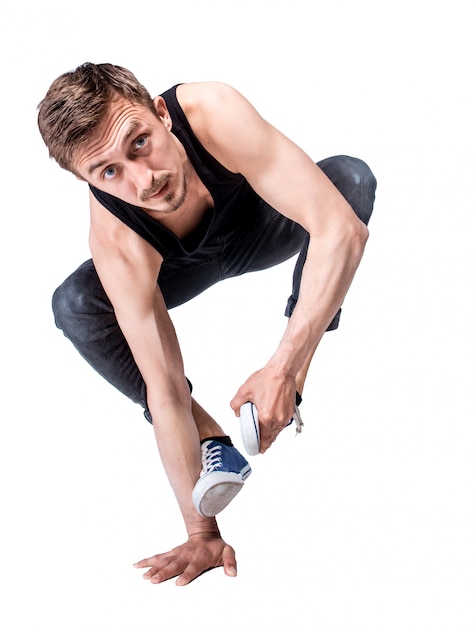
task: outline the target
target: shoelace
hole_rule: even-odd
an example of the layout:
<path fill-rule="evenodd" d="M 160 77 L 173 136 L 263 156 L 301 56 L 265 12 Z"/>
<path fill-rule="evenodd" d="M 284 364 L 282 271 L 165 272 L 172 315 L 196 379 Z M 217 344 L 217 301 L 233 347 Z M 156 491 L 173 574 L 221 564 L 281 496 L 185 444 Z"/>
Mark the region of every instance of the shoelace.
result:
<path fill-rule="evenodd" d="M 296 435 L 301 433 L 302 432 L 302 428 L 304 425 L 304 423 L 301 417 L 300 411 L 298 406 L 295 407 L 295 412 L 293 418 L 294 423 L 295 421 L 296 431 Z"/>
<path fill-rule="evenodd" d="M 221 453 L 222 447 L 220 444 L 212 446 L 212 441 L 205 443 L 202 447 L 202 466 L 203 468 L 201 473 L 202 475 L 212 471 L 217 468 L 222 466 L 222 457 Z"/>

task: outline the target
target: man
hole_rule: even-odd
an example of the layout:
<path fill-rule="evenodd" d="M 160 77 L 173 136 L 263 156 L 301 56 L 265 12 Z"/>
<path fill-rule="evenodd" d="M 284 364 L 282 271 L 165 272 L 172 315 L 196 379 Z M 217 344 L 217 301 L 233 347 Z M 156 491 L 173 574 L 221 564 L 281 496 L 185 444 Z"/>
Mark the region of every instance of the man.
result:
<path fill-rule="evenodd" d="M 112 65 L 87 63 L 55 80 L 39 107 L 39 127 L 52 159 L 90 185 L 90 246 L 93 258 L 75 271 L 54 294 L 53 303 L 57 325 L 98 372 L 134 401 L 140 403 L 153 426 L 161 458 L 180 507 L 188 535 L 187 541 L 168 553 L 143 560 L 136 566 L 148 568 L 145 577 L 156 583 L 177 576 L 177 585 L 186 584 L 211 567 L 224 566 L 226 575 L 236 576 L 235 551 L 221 538 L 215 516 L 233 499 L 250 473 L 250 467 L 215 420 L 192 398 L 177 339 L 167 310 L 194 297 L 220 279 L 273 266 L 299 253 L 292 295 L 287 303 L 288 326 L 279 344 L 265 366 L 246 380 L 230 403 L 237 416 L 244 404 L 258 420 L 256 431 L 247 433 L 263 454 L 293 418 L 301 428 L 296 404 L 301 398 L 310 361 L 325 331 L 338 327 L 339 311 L 363 253 L 377 182 L 364 162 L 346 156 L 327 159 L 317 166 L 299 148 L 264 120 L 243 96 L 227 85 L 215 83 L 182 84 L 153 99 L 128 70 Z"/>

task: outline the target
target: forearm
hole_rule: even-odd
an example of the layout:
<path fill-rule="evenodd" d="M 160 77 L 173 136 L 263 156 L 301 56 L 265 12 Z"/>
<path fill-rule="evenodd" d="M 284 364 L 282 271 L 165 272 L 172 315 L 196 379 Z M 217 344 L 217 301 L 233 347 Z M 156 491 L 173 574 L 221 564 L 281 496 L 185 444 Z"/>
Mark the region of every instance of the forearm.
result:
<path fill-rule="evenodd" d="M 198 433 L 191 409 L 191 398 L 187 387 L 173 390 L 168 386 L 168 393 L 154 394 L 153 390 L 148 393 L 148 405 L 153 418 L 154 431 L 162 463 L 182 514 L 188 536 L 200 532 L 217 532 L 217 524 L 213 518 L 203 518 L 196 510 L 192 501 L 192 492 L 199 478 L 202 466 L 200 442 Z"/>
<path fill-rule="evenodd" d="M 179 345 L 171 320 L 161 304 L 162 300 L 157 292 L 156 305 L 152 312 L 133 324 L 133 331 L 129 325 L 127 335 L 136 361 L 145 381 L 147 392 L 147 404 L 152 417 L 155 435 L 163 466 L 175 495 L 189 535 L 199 532 L 214 532 L 218 529 L 214 520 L 206 520 L 195 510 L 192 500 L 192 492 L 200 476 L 202 464 L 199 435 L 192 412 L 192 404 L 190 392 L 185 376 L 183 362 Z"/>
<path fill-rule="evenodd" d="M 303 270 L 298 301 L 278 348 L 270 360 L 267 367 L 281 377 L 295 377 L 307 359 L 314 351 L 341 305 L 351 284 L 362 257 L 368 234 L 366 227 L 361 222 L 357 222 L 347 229 L 330 237 L 311 237 L 306 260 Z"/>

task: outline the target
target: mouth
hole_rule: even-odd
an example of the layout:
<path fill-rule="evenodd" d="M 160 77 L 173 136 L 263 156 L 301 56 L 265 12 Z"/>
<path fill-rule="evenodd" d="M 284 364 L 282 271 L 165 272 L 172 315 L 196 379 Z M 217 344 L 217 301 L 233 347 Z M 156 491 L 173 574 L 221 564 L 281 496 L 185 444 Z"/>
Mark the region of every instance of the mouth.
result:
<path fill-rule="evenodd" d="M 147 198 L 150 200 L 158 199 L 167 193 L 168 185 L 169 187 L 169 183 L 167 180 L 163 185 L 157 192 Z"/>
<path fill-rule="evenodd" d="M 164 179 L 154 181 L 154 183 L 150 189 L 141 194 L 141 198 L 140 198 L 142 202 L 147 202 L 151 200 L 155 200 L 159 199 L 167 193 L 169 188 L 169 176 Z"/>

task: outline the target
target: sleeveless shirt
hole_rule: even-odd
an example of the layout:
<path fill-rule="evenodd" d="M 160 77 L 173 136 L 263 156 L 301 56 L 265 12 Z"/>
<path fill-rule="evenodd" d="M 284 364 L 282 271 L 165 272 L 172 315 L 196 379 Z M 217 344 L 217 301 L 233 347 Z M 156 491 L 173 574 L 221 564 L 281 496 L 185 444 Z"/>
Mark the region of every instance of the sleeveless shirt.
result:
<path fill-rule="evenodd" d="M 194 134 L 176 96 L 177 85 L 162 94 L 172 119 L 172 132 L 182 144 L 197 174 L 213 198 L 214 206 L 205 216 L 196 229 L 181 240 L 170 230 L 161 224 L 139 207 L 128 203 L 90 185 L 91 192 L 102 205 L 156 249 L 164 259 L 190 257 L 200 249 L 209 238 L 219 238 L 221 232 L 228 237 L 241 229 L 246 222 L 252 222 L 260 199 L 243 176 L 229 171 L 224 167 L 203 147 Z"/>

